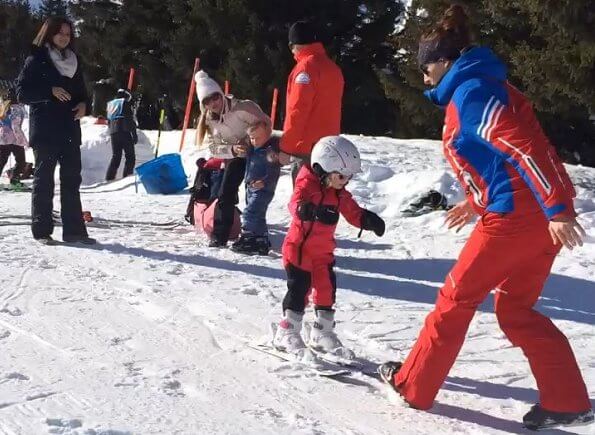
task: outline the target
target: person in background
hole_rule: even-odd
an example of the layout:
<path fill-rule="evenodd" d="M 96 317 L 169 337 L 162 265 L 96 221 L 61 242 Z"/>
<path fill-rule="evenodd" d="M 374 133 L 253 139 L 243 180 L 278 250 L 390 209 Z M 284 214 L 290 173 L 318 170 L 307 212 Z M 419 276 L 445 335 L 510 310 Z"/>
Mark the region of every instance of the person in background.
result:
<path fill-rule="evenodd" d="M 539 391 L 539 401 L 523 418 L 524 427 L 535 430 L 561 425 L 588 424 L 594 419 L 586 386 L 568 340 L 552 321 L 534 308 L 557 255 L 563 246 L 571 249 L 582 244 L 583 229 L 577 221 L 573 203 L 575 192 L 569 176 L 537 120 L 529 100 L 507 81 L 506 67 L 489 48 L 472 45 L 466 13 L 460 5 L 450 6 L 443 16 L 419 41 L 418 61 L 426 83 L 435 87 L 425 93 L 433 103 L 446 108 L 443 136 L 445 154 L 467 194 L 467 199 L 447 212 L 447 226 L 459 229 L 478 215 L 479 220 L 439 292 L 434 310 L 427 317 L 416 343 L 404 362 L 388 362 L 379 367 L 379 373 L 413 408 L 425 410 L 431 407 L 463 344 L 470 323 L 478 307 L 491 291 L 495 289 L 495 313 L 500 327 L 512 344 L 521 348 L 527 358 Z"/>
<path fill-rule="evenodd" d="M 60 163 L 60 196 L 63 231 L 63 241 L 71 243 L 95 244 L 96 240 L 88 236 L 83 216 L 79 190 L 81 182 L 81 136 L 80 119 L 85 115 L 88 105 L 88 97 L 80 60 L 73 50 L 74 34 L 72 22 L 62 17 L 50 17 L 45 22 L 34 40 L 32 53 L 26 60 L 17 80 L 17 95 L 19 102 L 30 105 L 30 144 L 35 154 L 35 167 L 32 197 L 32 232 L 34 238 L 44 244 L 55 244 L 52 234 L 54 226 L 53 217 L 54 176 L 56 165 Z"/>
<path fill-rule="evenodd" d="M 112 157 L 108 167 L 105 179 L 108 181 L 114 180 L 121 161 L 123 151 L 125 156 L 125 162 L 123 172 L 123 178 L 132 175 L 135 165 L 135 145 L 138 141 L 136 126 L 131 105 L 132 95 L 126 89 L 119 89 L 114 99 L 108 102 L 107 107 L 107 116 L 112 148 Z"/>
<path fill-rule="evenodd" d="M 21 128 L 25 114 L 25 107 L 17 101 L 15 90 L 10 87 L 0 98 L 0 173 L 1 175 L 10 155 L 13 154 L 15 158 L 16 164 L 11 173 L 10 184 L 17 188 L 23 186 L 20 182 L 20 176 L 26 168 L 25 148 L 29 146 L 27 139 Z"/>
<path fill-rule="evenodd" d="M 271 130 L 265 121 L 261 120 L 247 129 L 251 145 L 248 149 L 246 157 L 245 187 L 246 191 L 246 206 L 242 213 L 242 230 L 240 238 L 230 246 L 233 251 L 248 254 L 254 254 L 267 255 L 271 246 L 268 236 L 268 229 L 266 219 L 268 207 L 273 198 L 280 174 L 280 164 L 272 156 L 276 156 L 278 152 L 279 137 L 271 134 Z"/>
<path fill-rule="evenodd" d="M 288 78 L 286 97 L 286 111 L 280 147 L 280 162 L 287 165 L 290 156 L 294 156 L 294 163 L 292 167 L 292 176 L 294 180 L 303 162 L 308 163 L 313 146 L 323 137 L 340 134 L 341 128 L 341 114 L 344 79 L 340 68 L 328 57 L 316 27 L 310 21 L 298 21 L 291 26 L 288 36 L 289 48 L 294 56 L 296 63 Z"/>
<path fill-rule="evenodd" d="M 316 318 L 310 333 L 308 345 L 316 350 L 338 354 L 345 357 L 353 356 L 349 350 L 344 348 L 335 331 L 335 317 L 336 277 L 334 271 L 334 250 L 336 246 L 334 235 L 340 214 L 344 216 L 350 224 L 363 230 L 372 230 L 378 237 L 385 233 L 385 223 L 378 215 L 359 206 L 345 188 L 353 175 L 361 171 L 360 155 L 355 145 L 342 136 L 330 136 L 321 139 L 312 150 L 311 167 L 308 163 L 302 166 L 296 179 L 295 187 L 288 207 L 292 218 L 282 249 L 283 262 L 287 275 L 288 290 L 282 303 L 283 317 L 277 328 L 272 344 L 280 350 L 294 354 L 307 347 L 301 335 L 303 315 L 311 292 Z"/>
<path fill-rule="evenodd" d="M 234 209 L 239 200 L 238 195 L 239 188 L 244 178 L 246 167 L 246 154 L 250 144 L 247 132 L 248 128 L 260 121 L 264 123 L 270 135 L 271 127 L 271 120 L 261 109 L 257 104 L 249 100 L 240 100 L 233 97 L 224 95 L 220 86 L 202 70 L 195 74 L 196 92 L 200 104 L 201 114 L 198 124 L 198 147 L 208 146 L 212 158 L 221 159 L 221 166 L 223 173 L 220 183 L 215 213 L 213 233 L 209 242 L 209 247 L 226 247 L 234 218 Z"/>

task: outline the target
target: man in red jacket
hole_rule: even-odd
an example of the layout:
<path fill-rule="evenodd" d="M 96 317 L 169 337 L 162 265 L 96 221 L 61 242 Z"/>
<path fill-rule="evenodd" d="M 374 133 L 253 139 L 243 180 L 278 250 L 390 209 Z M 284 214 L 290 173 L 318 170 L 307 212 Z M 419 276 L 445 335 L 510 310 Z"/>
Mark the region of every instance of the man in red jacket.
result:
<path fill-rule="evenodd" d="M 280 150 L 285 153 L 297 157 L 303 161 L 308 161 L 314 144 L 323 137 L 327 136 L 338 135 L 341 129 L 341 102 L 343 93 L 344 81 L 340 68 L 328 57 L 316 31 L 311 23 L 304 21 L 300 21 L 293 24 L 289 31 L 289 46 L 297 62 L 288 79 L 286 99 L 286 113 L 283 130 L 283 136 L 280 143 Z M 301 163 L 294 167 L 294 175 L 298 170 Z"/>

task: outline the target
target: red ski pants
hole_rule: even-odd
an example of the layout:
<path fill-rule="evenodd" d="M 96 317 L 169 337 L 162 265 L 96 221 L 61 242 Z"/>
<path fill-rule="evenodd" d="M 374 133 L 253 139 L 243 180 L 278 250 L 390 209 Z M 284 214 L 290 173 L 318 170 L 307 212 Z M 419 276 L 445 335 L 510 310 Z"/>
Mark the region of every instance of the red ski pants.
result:
<path fill-rule="evenodd" d="M 539 390 L 539 402 L 544 409 L 559 412 L 577 412 L 591 409 L 585 385 L 568 340 L 550 319 L 533 309 L 560 247 L 552 244 L 545 218 L 537 215 L 526 216 L 502 215 L 487 212 L 478 222 L 438 295 L 435 308 L 427 317 L 417 341 L 394 380 L 398 390 L 408 403 L 419 409 L 429 409 L 455 360 L 462 346 L 468 327 L 478 306 L 492 289 L 496 289 L 495 312 L 499 325 L 513 345 L 521 348 L 528 360 Z"/>

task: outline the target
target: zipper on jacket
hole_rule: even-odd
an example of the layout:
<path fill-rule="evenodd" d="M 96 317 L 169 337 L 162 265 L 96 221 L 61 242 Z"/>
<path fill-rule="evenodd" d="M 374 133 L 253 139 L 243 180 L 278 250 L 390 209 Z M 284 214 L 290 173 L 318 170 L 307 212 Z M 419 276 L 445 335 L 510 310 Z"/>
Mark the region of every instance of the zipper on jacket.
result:
<path fill-rule="evenodd" d="M 312 222 L 310 227 L 307 232 L 306 232 L 302 241 L 298 248 L 298 265 L 301 265 L 302 261 L 303 253 L 303 248 L 305 243 L 307 239 L 310 235 L 316 222 L 316 218 Z M 322 187 L 322 183 L 320 184 L 322 196 L 317 208 L 323 203 L 325 196 L 325 191 Z"/>

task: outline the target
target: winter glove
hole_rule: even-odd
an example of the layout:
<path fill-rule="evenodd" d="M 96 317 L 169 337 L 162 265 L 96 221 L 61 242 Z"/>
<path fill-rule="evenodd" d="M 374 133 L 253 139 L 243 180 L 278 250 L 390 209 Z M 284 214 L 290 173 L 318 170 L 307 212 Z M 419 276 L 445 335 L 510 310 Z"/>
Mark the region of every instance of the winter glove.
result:
<path fill-rule="evenodd" d="M 316 220 L 324 224 L 329 225 L 334 225 L 338 223 L 339 217 L 339 213 L 335 207 L 327 205 L 321 205 L 316 208 Z"/>
<path fill-rule="evenodd" d="M 327 205 L 321 205 L 317 206 L 309 202 L 303 202 L 298 206 L 297 213 L 299 218 L 303 221 L 318 221 L 324 224 L 331 225 L 335 225 L 339 219 L 339 214 L 335 207 Z"/>
<path fill-rule="evenodd" d="M 315 221 L 315 208 L 316 208 L 314 204 L 310 202 L 303 202 L 298 205 L 297 214 L 300 220 L 305 221 Z"/>
<path fill-rule="evenodd" d="M 368 210 L 364 210 L 362 214 L 361 221 L 361 229 L 366 230 L 370 230 L 374 232 L 378 237 L 382 236 L 385 232 L 385 224 L 384 220 L 375 213 Z"/>

